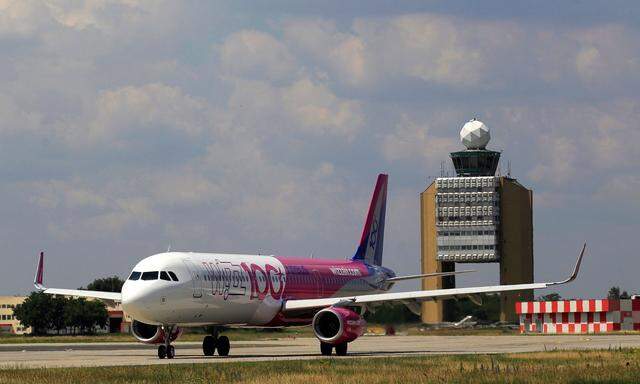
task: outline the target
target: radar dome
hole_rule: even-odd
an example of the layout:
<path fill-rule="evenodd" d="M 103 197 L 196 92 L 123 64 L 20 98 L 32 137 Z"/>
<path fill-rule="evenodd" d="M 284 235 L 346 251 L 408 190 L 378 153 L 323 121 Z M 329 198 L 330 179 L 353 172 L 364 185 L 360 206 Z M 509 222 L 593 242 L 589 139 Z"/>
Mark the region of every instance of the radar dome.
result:
<path fill-rule="evenodd" d="M 472 119 L 463 126 L 460 132 L 460 137 L 462 142 L 466 147 L 468 149 L 473 150 L 480 149 L 484 149 L 490 140 L 490 132 L 488 127 L 482 122 L 476 119 Z"/>

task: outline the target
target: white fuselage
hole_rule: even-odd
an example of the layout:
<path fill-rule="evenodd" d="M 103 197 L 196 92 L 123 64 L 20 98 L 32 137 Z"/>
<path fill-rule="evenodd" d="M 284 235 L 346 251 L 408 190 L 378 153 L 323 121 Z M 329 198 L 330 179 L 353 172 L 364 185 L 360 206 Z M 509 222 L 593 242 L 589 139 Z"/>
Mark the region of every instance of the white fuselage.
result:
<path fill-rule="evenodd" d="M 130 277 L 122 288 L 122 308 L 136 320 L 149 324 L 167 324 L 187 326 L 213 325 L 217 324 L 263 326 L 271 323 L 281 310 L 284 298 L 309 298 L 328 297 L 338 294 L 359 294 L 380 291 L 379 287 L 372 284 L 374 280 L 381 281 L 382 277 L 361 263 L 334 261 L 319 261 L 307 260 L 313 264 L 299 263 L 285 266 L 280 258 L 271 256 L 227 254 L 169 252 L 148 257 L 138 263 L 133 269 L 132 276 L 138 271 L 140 275 L 135 281 Z M 169 277 L 170 272 L 177 278 Z"/>

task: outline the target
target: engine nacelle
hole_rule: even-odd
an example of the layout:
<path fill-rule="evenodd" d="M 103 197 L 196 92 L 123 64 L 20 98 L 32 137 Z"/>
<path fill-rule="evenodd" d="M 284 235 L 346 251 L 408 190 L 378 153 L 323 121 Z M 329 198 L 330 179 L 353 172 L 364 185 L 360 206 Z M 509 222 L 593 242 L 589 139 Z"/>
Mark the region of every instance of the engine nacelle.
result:
<path fill-rule="evenodd" d="M 315 335 L 320 341 L 334 345 L 353 341 L 364 333 L 366 324 L 365 320 L 358 314 L 350 309 L 337 307 L 332 307 L 321 310 L 314 316 L 312 324 Z"/>
<path fill-rule="evenodd" d="M 164 331 L 161 326 L 147 324 L 136 320 L 134 320 L 131 327 L 131 331 L 134 337 L 138 340 L 144 343 L 151 344 L 160 344 L 165 342 L 166 335 Z M 175 326 L 170 336 L 170 341 L 174 341 L 182 334 L 182 329 Z"/>

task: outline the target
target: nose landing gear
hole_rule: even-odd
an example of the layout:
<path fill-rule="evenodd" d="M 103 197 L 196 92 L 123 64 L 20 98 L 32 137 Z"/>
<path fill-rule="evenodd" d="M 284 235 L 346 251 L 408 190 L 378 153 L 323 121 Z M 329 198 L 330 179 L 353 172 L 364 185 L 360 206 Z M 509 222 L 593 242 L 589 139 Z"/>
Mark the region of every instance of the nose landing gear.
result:
<path fill-rule="evenodd" d="M 224 336 L 219 336 L 219 329 L 214 328 L 213 334 L 209 335 L 204 338 L 202 347 L 203 349 L 203 354 L 206 356 L 213 356 L 217 348 L 218 356 L 228 356 L 230 349 L 230 343 L 228 337 Z"/>
<path fill-rule="evenodd" d="M 175 348 L 171 344 L 171 335 L 173 331 L 174 326 L 163 326 L 163 330 L 165 335 L 164 340 L 164 344 L 158 346 L 158 357 L 161 359 L 167 358 L 168 359 L 173 359 L 175 356 Z"/>

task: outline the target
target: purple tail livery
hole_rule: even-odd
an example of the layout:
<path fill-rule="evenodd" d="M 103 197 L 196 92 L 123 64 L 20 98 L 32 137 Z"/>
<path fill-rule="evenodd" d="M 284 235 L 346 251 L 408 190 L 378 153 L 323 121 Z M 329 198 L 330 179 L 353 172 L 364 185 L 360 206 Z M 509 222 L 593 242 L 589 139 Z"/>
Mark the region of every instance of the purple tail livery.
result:
<path fill-rule="evenodd" d="M 352 259 L 363 261 L 368 264 L 380 266 L 382 264 L 383 246 L 385 222 L 386 204 L 388 175 L 379 173 L 376 184 L 365 223 L 360 243 Z"/>

